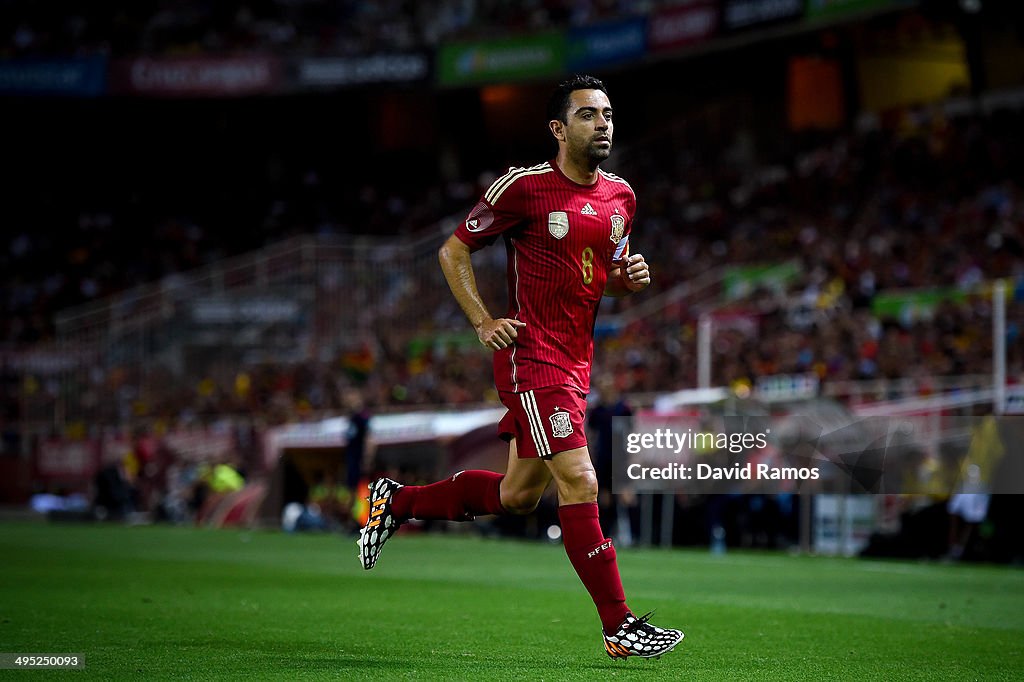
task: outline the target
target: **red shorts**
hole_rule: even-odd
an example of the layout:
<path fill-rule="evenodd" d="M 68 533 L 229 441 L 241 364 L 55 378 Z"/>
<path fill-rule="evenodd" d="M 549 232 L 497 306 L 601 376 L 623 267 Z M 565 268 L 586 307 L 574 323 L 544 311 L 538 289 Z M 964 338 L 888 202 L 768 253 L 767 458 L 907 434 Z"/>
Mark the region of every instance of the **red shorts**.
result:
<path fill-rule="evenodd" d="M 500 391 L 499 397 L 508 410 L 498 424 L 499 436 L 508 441 L 515 437 L 517 444 L 517 453 L 520 458 L 549 458 L 555 454 L 587 445 L 585 430 L 586 398 L 580 390 L 567 386 L 550 386 L 519 393 Z"/>

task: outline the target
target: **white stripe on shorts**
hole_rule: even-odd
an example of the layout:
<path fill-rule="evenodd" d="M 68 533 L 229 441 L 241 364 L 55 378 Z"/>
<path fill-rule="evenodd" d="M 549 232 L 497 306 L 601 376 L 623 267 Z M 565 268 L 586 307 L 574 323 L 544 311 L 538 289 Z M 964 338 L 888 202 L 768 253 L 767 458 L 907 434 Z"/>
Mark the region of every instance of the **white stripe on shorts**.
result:
<path fill-rule="evenodd" d="M 527 417 L 529 423 L 531 434 L 535 447 L 539 454 L 541 454 L 542 446 L 535 422 L 527 399 L 527 393 L 519 393 L 523 409 Z"/>
<path fill-rule="evenodd" d="M 544 456 L 550 456 L 552 453 L 546 434 L 536 401 L 534 391 L 532 390 L 525 393 L 528 404 L 527 415 L 532 414 L 541 438 L 537 442 L 537 446 L 538 452 Z"/>

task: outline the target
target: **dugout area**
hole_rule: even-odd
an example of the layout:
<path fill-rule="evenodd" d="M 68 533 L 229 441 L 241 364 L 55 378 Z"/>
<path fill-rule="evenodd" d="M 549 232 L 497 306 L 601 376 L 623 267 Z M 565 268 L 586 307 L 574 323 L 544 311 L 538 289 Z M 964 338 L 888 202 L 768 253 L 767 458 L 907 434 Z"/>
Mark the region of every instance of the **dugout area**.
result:
<path fill-rule="evenodd" d="M 503 471 L 506 465 L 508 445 L 497 437 L 496 426 L 504 408 L 483 408 L 458 413 L 448 412 L 384 415 L 371 418 L 366 448 L 360 468 L 360 487 L 373 477 L 385 475 L 408 484 L 430 483 L 464 469 L 486 469 Z M 258 514 L 260 525 L 279 527 L 283 508 L 291 502 L 307 503 L 317 486 L 348 488 L 347 418 L 341 417 L 314 423 L 285 425 L 269 431 L 264 437 L 264 462 L 269 478 L 269 489 Z M 357 491 L 356 499 L 365 496 L 365 491 Z"/>

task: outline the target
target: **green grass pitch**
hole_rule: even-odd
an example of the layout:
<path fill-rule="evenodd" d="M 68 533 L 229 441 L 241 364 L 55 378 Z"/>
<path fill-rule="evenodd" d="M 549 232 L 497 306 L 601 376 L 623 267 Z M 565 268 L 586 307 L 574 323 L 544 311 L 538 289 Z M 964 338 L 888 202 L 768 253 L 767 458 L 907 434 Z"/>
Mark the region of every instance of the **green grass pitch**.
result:
<path fill-rule="evenodd" d="M 0 671 L 3 678 L 132 679 L 247 679 L 652 680 L 1024 680 L 1024 571 L 1005 567 L 933 565 L 731 552 L 721 557 L 698 551 L 619 550 L 620 564 L 631 607 L 639 612 L 657 607 L 655 622 L 682 628 L 688 636 L 676 651 L 658 660 L 611 661 L 605 655 L 594 608 L 559 546 L 456 536 L 403 534 L 388 544 L 375 571 L 360 569 L 353 540 L 336 536 L 201 530 L 186 528 L 0 524 L 0 652 L 81 653 L 87 658 L 85 671 Z"/>

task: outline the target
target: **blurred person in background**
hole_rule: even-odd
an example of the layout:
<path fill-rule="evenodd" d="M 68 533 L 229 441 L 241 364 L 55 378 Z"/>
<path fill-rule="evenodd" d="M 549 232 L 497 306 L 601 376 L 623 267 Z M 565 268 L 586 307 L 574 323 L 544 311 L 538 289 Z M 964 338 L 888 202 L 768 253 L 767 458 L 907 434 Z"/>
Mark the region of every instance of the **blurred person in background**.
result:
<path fill-rule="evenodd" d="M 617 388 L 613 377 L 605 374 L 597 383 L 597 400 L 588 417 L 588 424 L 595 436 L 594 464 L 599 490 L 598 501 L 603 530 L 607 536 L 615 535 L 618 542 L 627 546 L 632 543 L 632 531 L 629 518 L 629 509 L 635 501 L 635 495 L 628 493 L 625 497 L 612 495 L 613 471 L 613 455 L 616 438 L 630 429 L 616 429 L 616 418 L 629 418 L 633 413 L 625 397 Z"/>
<path fill-rule="evenodd" d="M 94 480 L 95 493 L 94 500 L 94 511 L 98 519 L 122 520 L 136 510 L 137 494 L 134 484 L 138 466 L 130 453 L 124 457 L 101 468 L 96 474 Z"/>
<path fill-rule="evenodd" d="M 218 503 L 231 493 L 239 491 L 245 486 L 245 479 L 234 462 L 232 454 L 227 454 L 218 461 L 211 463 L 205 462 L 199 465 L 193 491 L 191 506 L 195 513 L 195 520 L 197 525 L 202 524 L 216 507 Z"/>
<path fill-rule="evenodd" d="M 362 393 L 354 388 L 346 392 L 345 400 L 350 411 L 346 442 L 345 456 L 346 466 L 346 478 L 345 483 L 349 491 L 356 490 L 362 477 L 370 422 L 370 413 L 366 408 Z"/>

